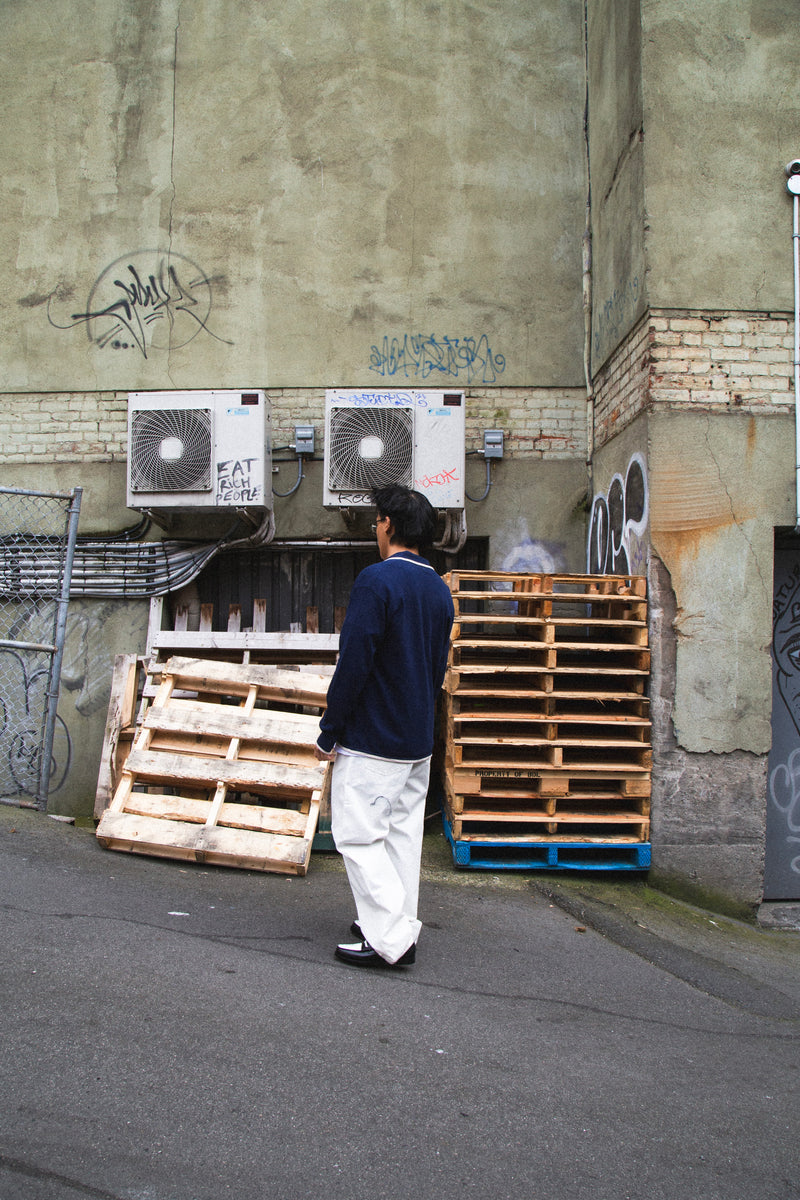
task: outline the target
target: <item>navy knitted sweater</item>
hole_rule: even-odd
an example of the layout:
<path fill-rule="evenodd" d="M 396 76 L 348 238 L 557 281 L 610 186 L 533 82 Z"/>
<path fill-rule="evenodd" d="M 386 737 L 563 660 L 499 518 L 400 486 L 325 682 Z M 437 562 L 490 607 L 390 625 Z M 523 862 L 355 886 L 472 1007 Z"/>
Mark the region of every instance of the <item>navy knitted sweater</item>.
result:
<path fill-rule="evenodd" d="M 341 633 L 337 665 L 328 690 L 326 710 L 321 720 L 318 747 L 329 753 L 336 743 L 346 750 L 385 758 L 412 761 L 428 757 L 432 752 L 436 700 L 444 679 L 454 612 L 451 594 L 446 584 L 425 559 L 404 550 L 362 570 L 355 581 Z"/>

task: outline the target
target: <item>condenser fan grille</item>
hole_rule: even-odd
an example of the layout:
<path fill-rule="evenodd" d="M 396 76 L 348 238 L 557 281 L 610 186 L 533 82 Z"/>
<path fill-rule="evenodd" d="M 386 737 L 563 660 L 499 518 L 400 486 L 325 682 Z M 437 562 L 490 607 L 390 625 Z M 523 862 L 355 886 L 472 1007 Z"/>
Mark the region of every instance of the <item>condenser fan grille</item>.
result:
<path fill-rule="evenodd" d="M 130 467 L 130 482 L 132 492 L 197 492 L 210 490 L 212 458 L 212 415 L 210 410 L 196 408 L 141 411 L 133 414 L 131 426 Z"/>
<path fill-rule="evenodd" d="M 413 413 L 407 408 L 334 408 L 330 411 L 329 487 L 331 491 L 362 491 L 395 483 L 410 487 L 413 483 Z"/>

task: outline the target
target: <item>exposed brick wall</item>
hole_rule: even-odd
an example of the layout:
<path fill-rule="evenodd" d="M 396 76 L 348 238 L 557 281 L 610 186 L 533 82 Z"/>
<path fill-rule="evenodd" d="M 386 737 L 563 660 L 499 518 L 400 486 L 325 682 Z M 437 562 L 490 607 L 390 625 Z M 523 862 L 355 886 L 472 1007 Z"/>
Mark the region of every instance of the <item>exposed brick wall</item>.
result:
<path fill-rule="evenodd" d="M 466 391 L 466 446 L 468 451 L 483 448 L 483 429 L 500 427 L 505 433 L 504 453 L 510 458 L 558 459 L 586 458 L 586 401 L 583 389 L 487 388 Z M 325 404 L 324 391 L 307 389 L 270 389 L 267 393 L 271 403 L 273 442 L 276 447 L 292 443 L 295 423 L 313 423 L 317 431 L 317 452 L 321 453 L 324 434 Z"/>
<path fill-rule="evenodd" d="M 58 461 L 125 461 L 127 441 L 127 393 L 55 394 L 40 395 L 8 394 L 0 397 L 0 463 L 37 463 Z M 484 428 L 502 428 L 505 434 L 505 454 L 510 458 L 565 459 L 586 458 L 586 402 L 583 389 L 491 388 L 467 392 L 466 449 L 482 449 Z M 325 402 L 323 389 L 269 389 L 274 447 L 292 444 L 295 424 L 313 423 L 317 433 L 317 454 L 323 450 Z"/>
<path fill-rule="evenodd" d="M 711 411 L 781 411 L 794 402 L 793 383 L 793 322 L 785 315 L 701 313 L 671 310 L 651 310 L 616 351 L 598 374 L 595 384 L 594 446 L 601 446 L 646 407 L 665 407 L 677 412 L 700 408 Z"/>
<path fill-rule="evenodd" d="M 127 393 L 64 394 L 8 394 L 0 396 L 0 462 L 10 464 L 40 463 L 58 461 L 109 462 L 125 460 L 127 443 Z"/>
<path fill-rule="evenodd" d="M 648 400 L 651 356 L 651 332 L 648 319 L 646 316 L 615 351 L 595 380 L 594 419 L 594 447 L 601 446 L 632 421 L 637 414 L 646 406 Z"/>
<path fill-rule="evenodd" d="M 694 409 L 755 411 L 780 410 L 793 402 L 793 325 L 785 315 L 696 313 L 673 310 L 651 310 L 612 355 L 595 380 L 594 417 L 594 447 L 602 446 L 647 406 L 666 406 L 675 410 Z M 37 463 L 57 461 L 125 461 L 127 434 L 127 393 L 9 394 L 0 397 L 0 463 Z M 484 428 L 503 428 L 507 457 L 541 460 L 585 458 L 587 453 L 586 402 L 582 388 L 531 388 L 479 388 L 467 391 L 467 450 L 482 449 Z M 316 426 L 318 453 L 322 452 L 325 406 L 323 389 L 269 389 L 274 446 L 292 443 L 295 423 L 310 423 Z"/>

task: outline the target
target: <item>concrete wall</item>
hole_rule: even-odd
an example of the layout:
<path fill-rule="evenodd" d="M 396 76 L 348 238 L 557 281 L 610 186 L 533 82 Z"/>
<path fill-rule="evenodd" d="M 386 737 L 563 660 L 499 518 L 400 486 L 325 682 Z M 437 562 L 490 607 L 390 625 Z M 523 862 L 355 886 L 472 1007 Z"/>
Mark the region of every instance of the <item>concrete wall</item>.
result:
<path fill-rule="evenodd" d="M 645 308 L 787 313 L 792 308 L 791 205 L 785 189 L 784 165 L 799 154 L 800 102 L 796 85 L 800 37 L 795 0 L 709 0 L 701 6 L 688 0 L 605 0 L 589 6 L 588 43 L 590 178 L 592 201 L 593 305 L 592 367 L 595 374 L 643 315 Z"/>
<path fill-rule="evenodd" d="M 653 735 L 652 841 L 654 874 L 751 906 L 760 902 L 763 879 L 767 756 L 770 745 L 773 525 L 790 523 L 793 497 L 789 487 L 793 441 L 790 414 L 675 413 L 661 406 L 639 414 L 594 456 L 593 508 L 586 561 L 591 568 L 609 570 L 614 566 L 648 573 L 652 657 L 651 704 Z M 604 563 L 603 550 L 616 557 Z"/>
<path fill-rule="evenodd" d="M 278 537 L 343 536 L 343 517 L 320 506 L 325 386 L 458 386 L 467 396 L 467 491 L 479 497 L 485 488 L 482 429 L 503 428 L 507 447 L 485 500 L 467 502 L 467 530 L 488 540 L 492 568 L 649 571 L 652 614 L 654 749 L 653 841 L 656 869 L 756 904 L 762 880 L 773 527 L 795 522 L 791 364 L 791 206 L 781 169 L 800 152 L 796 70 L 800 40 L 794 0 L 550 0 L 522 6 L 510 0 L 345 4 L 324 0 L 265 7 L 254 0 L 121 0 L 117 3 L 19 0 L 3 12 L 7 68 L 0 85 L 8 198 L 0 241 L 4 391 L 0 405 L 0 479 L 14 486 L 86 488 L 81 531 L 103 534 L 133 523 L 125 504 L 125 398 L 129 389 L 264 386 L 270 395 L 275 446 L 289 445 L 295 421 L 315 424 L 318 452 L 298 493 L 274 503 Z M 80 603 L 73 611 L 62 710 L 74 749 L 70 776 L 56 792 L 62 811 L 90 812 L 104 715 L 101 681 L 115 652 L 143 648 L 147 604 Z M 584 255 L 588 193 L 591 197 L 592 319 L 586 338 Z M 292 452 L 277 451 L 275 485 L 284 492 L 296 478 Z M 596 393 L 588 412 L 583 386 L 586 350 Z"/>
<path fill-rule="evenodd" d="M 712 0 L 700 6 L 685 0 L 611 0 L 588 9 L 589 124 L 593 259 L 593 529 L 588 549 L 598 560 L 603 498 L 615 473 L 620 487 L 637 453 L 643 455 L 649 523 L 633 547 L 650 576 L 654 760 L 652 837 L 654 869 L 753 905 L 760 899 L 763 876 L 766 755 L 770 743 L 773 528 L 794 523 L 795 497 L 792 374 L 792 212 L 782 167 L 799 153 L 800 103 L 796 86 L 800 33 L 794 0 Z M 617 509 L 623 549 L 625 527 Z"/>
<path fill-rule="evenodd" d="M 654 755 L 658 765 L 654 779 L 654 868 L 755 905 L 760 900 L 763 881 L 767 756 L 771 743 L 773 526 L 792 523 L 793 423 L 789 414 L 667 413 L 658 409 L 648 417 L 652 548 L 650 591 L 657 659 L 653 672 Z"/>
<path fill-rule="evenodd" d="M 641 48 L 641 23 L 638 0 L 601 0 L 588 6 L 588 114 L 589 166 L 591 190 L 592 300 L 591 361 L 594 374 L 645 311 L 647 303 L 645 241 L 644 184 L 644 145 Z"/>
<path fill-rule="evenodd" d="M 5 356 L 0 442 L 3 484 L 49 490 L 84 489 L 80 532 L 103 536 L 132 525 L 137 515 L 125 507 L 126 403 L 128 390 L 243 387 L 268 388 L 275 447 L 288 446 L 297 422 L 316 426 L 318 453 L 296 495 L 275 500 L 277 538 L 369 536 L 365 521 L 354 530 L 321 505 L 325 386 L 457 386 L 467 391 L 467 492 L 480 498 L 486 486 L 481 430 L 502 427 L 507 447 L 485 500 L 467 502 L 468 533 L 489 538 L 491 565 L 580 570 L 584 553 L 586 428 L 580 240 L 585 221 L 583 3 L 553 0 L 521 7 L 510 0 L 351 4 L 289 0 L 276 7 L 249 0 L 89 2 L 19 0 L 4 13 L 5 72 L 0 85 L 8 198 L 0 241 L 0 331 Z M 69 660 L 92 665 L 65 676 L 61 706 L 71 766 L 52 794 L 60 811 L 90 811 L 114 653 L 144 650 L 147 604 L 80 601 L 71 615 Z M 286 492 L 297 477 L 292 451 L 276 451 L 275 487 Z M 210 539 L 218 530 L 206 518 L 180 521 L 180 532 Z"/>
<path fill-rule="evenodd" d="M 5 63 L 0 98 L 7 137 L 4 230 L 0 252 L 1 320 L 5 389 L 41 392 L 207 387 L 361 386 L 376 383 L 579 386 L 582 380 L 581 250 L 584 198 L 582 4 L 577 0 L 546 0 L 531 6 L 500 0 L 479 7 L 461 0 L 343 4 L 335 0 L 290 0 L 267 7 L 255 0 L 211 0 L 192 6 L 173 0 L 53 0 L 44 15 L 36 0 L 19 0 L 3 12 Z"/>
<path fill-rule="evenodd" d="M 791 244 L 791 207 L 785 191 L 784 165 L 800 153 L 800 96 L 797 85 L 800 30 L 796 0 L 706 0 L 702 5 L 686 0 L 641 0 L 642 26 L 645 200 L 649 302 L 655 307 L 722 310 L 789 311 L 792 305 Z"/>
<path fill-rule="evenodd" d="M 48 811 L 85 818 L 91 816 L 101 759 L 114 662 L 116 653 L 143 651 L 150 605 L 142 601 L 72 599 L 69 608 L 53 758 L 53 762 Z"/>

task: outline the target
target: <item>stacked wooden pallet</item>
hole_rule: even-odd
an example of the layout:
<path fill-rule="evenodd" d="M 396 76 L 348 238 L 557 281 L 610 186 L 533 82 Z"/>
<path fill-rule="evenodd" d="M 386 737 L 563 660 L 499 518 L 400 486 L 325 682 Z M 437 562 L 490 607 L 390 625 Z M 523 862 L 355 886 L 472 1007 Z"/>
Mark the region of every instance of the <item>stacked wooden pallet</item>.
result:
<path fill-rule="evenodd" d="M 148 666 L 144 692 L 155 686 L 152 703 L 145 698 L 129 754 L 124 759 L 110 804 L 102 811 L 96 833 L 101 844 L 111 849 L 292 874 L 306 874 L 327 776 L 326 768 L 314 758 L 313 747 L 318 731 L 319 712 L 324 707 L 329 675 L 291 668 L 175 656 L 162 663 L 155 655 Z M 135 660 L 117 663 L 127 700 L 117 707 L 122 713 L 135 697 Z"/>
<path fill-rule="evenodd" d="M 649 653 L 645 578 L 636 576 L 545 575 L 458 571 L 446 576 L 456 609 L 442 718 L 444 816 L 458 865 L 489 866 L 606 866 L 639 868 L 649 865 L 650 727 L 648 704 Z"/>

